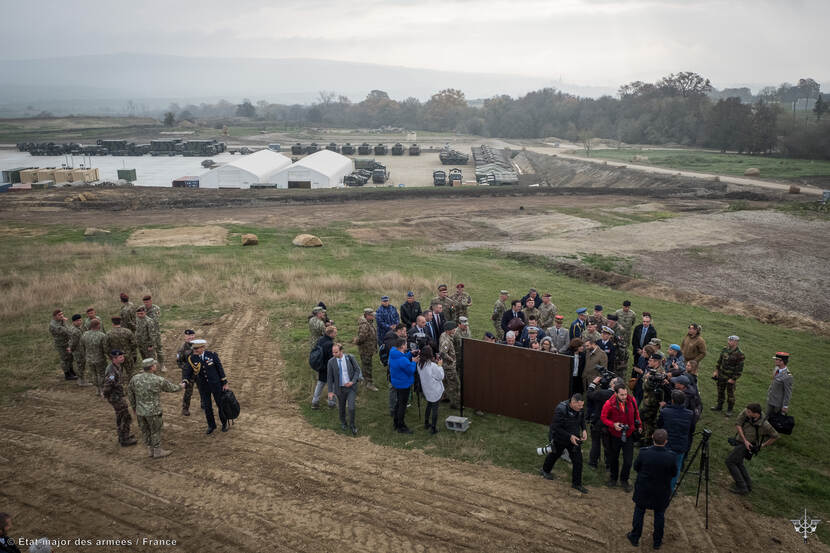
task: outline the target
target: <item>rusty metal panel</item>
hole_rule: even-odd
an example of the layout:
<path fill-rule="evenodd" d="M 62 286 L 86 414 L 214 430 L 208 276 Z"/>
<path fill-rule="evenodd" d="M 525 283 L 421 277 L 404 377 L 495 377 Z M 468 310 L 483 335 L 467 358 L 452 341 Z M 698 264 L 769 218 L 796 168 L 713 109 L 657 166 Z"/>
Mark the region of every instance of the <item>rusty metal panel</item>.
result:
<path fill-rule="evenodd" d="M 572 357 L 568 356 L 463 338 L 463 403 L 465 408 L 471 408 L 547 425 L 551 422 L 553 411 L 558 403 L 568 398 L 572 363 Z"/>

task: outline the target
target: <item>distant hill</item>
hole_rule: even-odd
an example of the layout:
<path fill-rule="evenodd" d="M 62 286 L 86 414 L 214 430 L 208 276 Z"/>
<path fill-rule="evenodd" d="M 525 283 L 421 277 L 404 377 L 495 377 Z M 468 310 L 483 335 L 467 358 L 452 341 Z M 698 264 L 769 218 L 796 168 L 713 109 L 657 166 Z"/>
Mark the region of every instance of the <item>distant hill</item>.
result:
<path fill-rule="evenodd" d="M 290 104 L 294 103 L 307 104 L 313 102 L 322 89 L 347 96 L 353 101 L 360 101 L 373 89 L 385 90 L 392 98 L 401 99 L 411 96 L 424 100 L 437 91 L 446 88 L 458 88 L 469 98 L 487 98 L 499 94 L 519 95 L 544 87 L 552 87 L 579 95 L 595 97 L 615 93 L 615 89 L 562 84 L 550 79 L 509 75 L 439 71 L 406 67 L 312 59 L 217 58 L 135 54 L 114 54 L 28 60 L 0 60 L 0 87 L 3 91 L 1 103 L 7 104 L 37 104 L 40 110 L 53 106 L 60 110 L 79 105 L 102 105 L 122 106 L 128 100 L 140 101 L 152 109 L 159 109 L 171 101 L 186 102 L 215 101 L 221 98 L 236 102 L 244 98 Z"/>

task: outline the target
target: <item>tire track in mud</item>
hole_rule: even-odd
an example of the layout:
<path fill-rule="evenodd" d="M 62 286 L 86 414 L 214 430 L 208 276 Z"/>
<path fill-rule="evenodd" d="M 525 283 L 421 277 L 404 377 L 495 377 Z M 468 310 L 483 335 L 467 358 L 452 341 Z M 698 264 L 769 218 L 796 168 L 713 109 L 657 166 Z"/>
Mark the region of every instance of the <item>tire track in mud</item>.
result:
<path fill-rule="evenodd" d="M 30 391 L 18 405 L 0 410 L 8 452 L 0 469 L 0 497 L 5 508 L 15 513 L 17 529 L 38 528 L 51 537 L 112 537 L 137 535 L 177 539 L 181 551 L 412 551 L 612 551 L 620 549 L 633 510 L 630 495 L 596 488 L 583 497 L 561 482 L 549 483 L 516 471 L 431 457 L 421 452 L 379 446 L 362 437 L 356 439 L 309 425 L 289 398 L 280 371 L 283 366 L 267 315 L 241 306 L 198 332 L 220 356 L 244 410 L 239 422 L 226 434 L 204 435 L 205 421 L 197 408 L 189 418 L 180 416 L 180 394 L 162 394 L 165 417 L 163 445 L 175 453 L 164 460 L 147 459 L 144 447 L 120 448 L 116 441 L 112 408 L 87 390 L 68 385 Z M 770 547 L 783 551 L 798 551 L 798 543 L 782 533 L 776 545 L 774 524 L 727 499 L 713 498 L 710 532 L 703 529 L 703 510 L 693 508 L 693 498 L 679 497 L 668 513 L 666 546 L 670 549 L 722 552 Z M 720 521 L 736 519 L 745 531 L 736 536 L 735 527 Z M 172 336 L 165 341 L 166 351 L 179 347 Z M 163 375 L 175 382 L 179 376 L 175 368 Z"/>

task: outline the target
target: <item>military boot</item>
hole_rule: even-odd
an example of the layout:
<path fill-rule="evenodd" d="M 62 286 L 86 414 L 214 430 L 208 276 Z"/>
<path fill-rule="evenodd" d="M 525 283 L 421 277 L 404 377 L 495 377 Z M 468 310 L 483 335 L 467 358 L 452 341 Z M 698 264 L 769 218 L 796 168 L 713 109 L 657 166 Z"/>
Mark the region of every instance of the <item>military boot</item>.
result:
<path fill-rule="evenodd" d="M 135 445 L 137 444 L 137 440 L 133 437 L 129 437 L 119 443 L 123 447 L 125 447 Z"/>
<path fill-rule="evenodd" d="M 711 407 L 710 410 L 713 411 L 722 411 L 722 404 L 716 404 L 716 405 Z"/>
<path fill-rule="evenodd" d="M 745 465 L 741 464 L 739 468 L 745 483 L 747 490 L 751 492 L 752 490 L 752 481 L 750 475 L 749 477 L 748 471 Z"/>
<path fill-rule="evenodd" d="M 154 454 L 153 449 L 155 449 L 151 446 L 148 446 L 148 457 L 152 458 Z"/>
<path fill-rule="evenodd" d="M 735 482 L 733 486 L 729 488 L 730 492 L 740 495 L 745 495 L 749 493 L 749 490 L 743 477 L 742 472 L 738 466 L 729 463 L 727 466 L 732 477 Z"/>
<path fill-rule="evenodd" d="M 184 416 L 190 416 L 190 413 L 188 408 L 183 406 L 181 414 Z"/>
<path fill-rule="evenodd" d="M 166 450 L 165 450 L 160 447 L 156 448 L 153 448 L 153 458 L 160 458 L 168 456 L 173 452 Z"/>
<path fill-rule="evenodd" d="M 729 404 L 728 403 L 726 412 L 723 414 L 727 417 L 731 417 L 733 414 L 733 410 L 734 404 Z"/>

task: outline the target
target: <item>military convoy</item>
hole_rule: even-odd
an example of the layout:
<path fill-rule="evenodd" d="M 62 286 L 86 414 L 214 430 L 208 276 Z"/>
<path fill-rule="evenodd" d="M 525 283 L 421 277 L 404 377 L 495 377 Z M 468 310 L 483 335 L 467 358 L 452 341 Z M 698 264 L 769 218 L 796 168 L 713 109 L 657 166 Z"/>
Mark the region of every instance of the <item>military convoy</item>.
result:
<path fill-rule="evenodd" d="M 155 156 L 173 156 L 177 155 L 190 156 L 212 156 L 226 151 L 226 143 L 213 140 L 198 140 L 184 141 L 180 139 L 154 140 L 147 144 L 138 144 L 122 139 L 98 139 L 95 145 L 84 145 L 76 143 L 68 143 L 60 144 L 51 142 L 45 143 L 21 143 L 17 145 L 19 151 L 28 152 L 34 156 L 57 156 L 65 154 L 99 156 L 105 155 L 124 156 L 142 156 L 148 154 Z"/>

